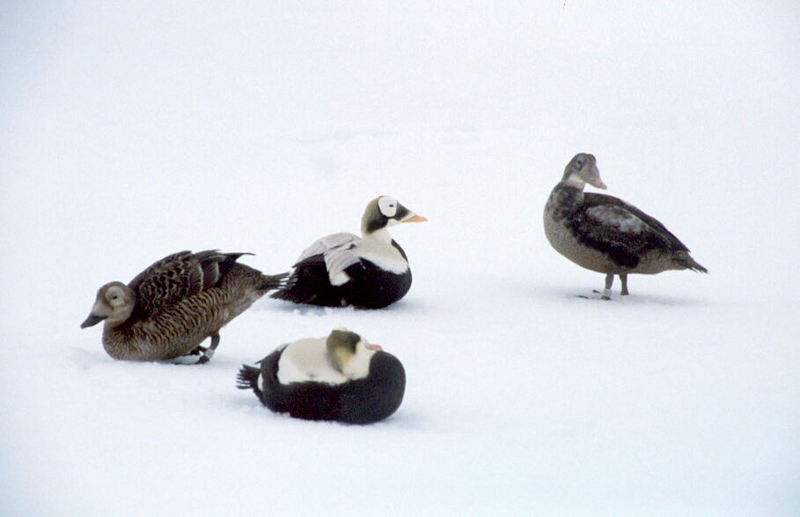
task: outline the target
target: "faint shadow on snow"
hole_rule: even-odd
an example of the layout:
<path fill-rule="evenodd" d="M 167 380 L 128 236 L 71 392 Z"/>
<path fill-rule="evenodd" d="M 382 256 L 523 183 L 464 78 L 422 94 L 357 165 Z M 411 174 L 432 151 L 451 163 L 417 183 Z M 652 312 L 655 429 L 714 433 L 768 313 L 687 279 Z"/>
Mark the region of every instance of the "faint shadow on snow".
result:
<path fill-rule="evenodd" d="M 323 316 L 339 314 L 344 312 L 348 313 L 367 314 L 378 314 L 396 312 L 400 311 L 414 313 L 428 310 L 426 302 L 417 299 L 413 300 L 401 300 L 387 307 L 380 309 L 358 309 L 351 306 L 345 307 L 323 307 L 311 305 L 306 305 L 277 300 L 267 299 L 261 299 L 252 306 L 251 310 L 271 310 L 276 312 L 298 314 L 304 316 Z"/>
<path fill-rule="evenodd" d="M 694 297 L 689 293 L 685 296 L 679 296 L 638 292 L 634 292 L 630 295 L 622 297 L 617 289 L 612 291 L 611 300 L 602 300 L 600 293 L 588 288 L 584 289 L 559 287 L 550 285 L 538 285 L 528 284 L 517 286 L 518 294 L 533 299 L 541 300 L 545 298 L 557 300 L 567 300 L 577 303 L 593 303 L 608 304 L 612 306 L 669 306 L 673 307 L 682 306 L 709 306 L 713 304 L 710 300 Z"/>
<path fill-rule="evenodd" d="M 71 364 L 81 371 L 87 371 L 97 366 L 101 366 L 117 368 L 126 368 L 135 372 L 137 368 L 147 368 L 151 366 L 156 369 L 160 367 L 167 368 L 174 368 L 178 370 L 218 371 L 220 370 L 231 371 L 232 384 L 235 384 L 235 373 L 244 364 L 254 364 L 262 357 L 254 358 L 250 362 L 235 355 L 235 350 L 225 350 L 222 343 L 212 361 L 203 365 L 177 363 L 169 361 L 122 361 L 113 359 L 107 355 L 99 343 L 97 349 L 88 349 L 76 346 L 65 347 L 63 353 L 67 363 Z"/>
<path fill-rule="evenodd" d="M 667 295 L 637 294 L 633 294 L 623 297 L 616 293 L 612 293 L 610 300 L 602 300 L 600 293 L 594 293 L 590 291 L 585 294 L 564 291 L 563 296 L 580 301 L 604 303 L 623 306 L 649 306 L 656 305 L 677 307 L 678 306 L 705 306 L 712 305 L 706 300 L 691 298 L 679 297 Z"/>
<path fill-rule="evenodd" d="M 238 390 L 222 394 L 218 394 L 215 398 L 215 405 L 226 410 L 234 412 L 244 418 L 262 420 L 264 425 L 287 425 L 311 429 L 331 426 L 346 429 L 386 428 L 407 431 L 420 430 L 431 431 L 431 422 L 420 413 L 412 410 L 404 410 L 402 404 L 398 411 L 385 420 L 365 426 L 327 421 L 313 421 L 294 418 L 286 414 L 273 412 L 261 404 L 251 391 Z"/>
<path fill-rule="evenodd" d="M 631 306 L 642 305 L 685 306 L 709 306 L 713 304 L 708 300 L 698 298 L 686 297 L 681 297 L 666 295 L 638 294 L 634 294 L 623 297 L 617 294 L 612 294 L 612 299 L 607 302 L 613 302 L 617 301 L 622 304 Z"/>

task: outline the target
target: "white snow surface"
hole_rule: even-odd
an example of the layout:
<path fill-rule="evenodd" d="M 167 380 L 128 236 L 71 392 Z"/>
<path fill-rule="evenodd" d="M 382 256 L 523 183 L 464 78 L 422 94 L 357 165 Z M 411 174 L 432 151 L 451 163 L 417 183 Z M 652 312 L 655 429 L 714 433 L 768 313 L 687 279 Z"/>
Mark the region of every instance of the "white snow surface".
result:
<path fill-rule="evenodd" d="M 0 376 L 0 514 L 12 516 L 136 515 L 800 515 L 800 359 L 798 306 L 800 107 L 800 6 L 794 0 L 641 2 L 523 1 L 158 2 L 5 2 L 0 9 L 0 198 L 2 257 Z M 366 202 L 389 193 L 430 222 L 391 228 L 410 258 L 415 283 L 405 299 L 385 310 L 316 309 L 265 298 L 222 330 L 220 347 L 209 365 L 193 366 L 113 361 L 101 349 L 100 328 L 78 329 L 102 283 L 129 280 L 155 260 L 183 248 L 254 252 L 241 260 L 268 273 L 284 272 L 310 241 L 338 231 L 357 232 Z M 308 422 L 270 413 L 251 393 L 234 389 L 237 370 L 288 341 L 325 335 L 335 327 L 348 327 L 402 359 L 409 377 L 403 406 L 388 420 L 368 427 Z M 630 278 L 631 296 L 606 302 L 578 297 L 602 287 L 603 276 L 580 268 L 551 250 L 542 232 L 542 210 L 565 165 L 576 152 L 592 152 L 611 193 L 665 222 L 711 273 L 674 272 Z"/>

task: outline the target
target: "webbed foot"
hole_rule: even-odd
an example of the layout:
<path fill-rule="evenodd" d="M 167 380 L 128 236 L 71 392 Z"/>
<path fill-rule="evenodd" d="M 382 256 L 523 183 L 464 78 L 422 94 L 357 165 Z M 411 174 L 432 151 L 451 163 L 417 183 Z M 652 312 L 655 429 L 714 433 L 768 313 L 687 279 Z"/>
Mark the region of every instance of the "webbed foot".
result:
<path fill-rule="evenodd" d="M 218 346 L 220 341 L 220 337 L 218 333 L 216 333 L 211 335 L 211 341 L 210 345 L 206 348 L 199 347 L 201 350 L 201 355 L 195 364 L 203 364 L 208 363 L 213 356 Z"/>
<path fill-rule="evenodd" d="M 606 289 L 602 290 L 604 291 L 593 290 L 593 293 L 602 295 L 600 299 L 605 300 L 610 300 L 611 298 L 611 292 L 610 288 Z"/>

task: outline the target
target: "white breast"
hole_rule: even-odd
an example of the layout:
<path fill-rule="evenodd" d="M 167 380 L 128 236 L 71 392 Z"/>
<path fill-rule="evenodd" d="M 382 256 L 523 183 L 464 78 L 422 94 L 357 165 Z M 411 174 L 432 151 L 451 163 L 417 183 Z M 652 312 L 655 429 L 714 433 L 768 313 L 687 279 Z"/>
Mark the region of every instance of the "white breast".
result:
<path fill-rule="evenodd" d="M 408 270 L 408 264 L 397 248 L 392 245 L 377 239 L 369 239 L 367 238 L 360 241 L 352 250 L 354 254 L 373 263 L 380 268 L 386 271 L 396 274 L 401 274 Z"/>

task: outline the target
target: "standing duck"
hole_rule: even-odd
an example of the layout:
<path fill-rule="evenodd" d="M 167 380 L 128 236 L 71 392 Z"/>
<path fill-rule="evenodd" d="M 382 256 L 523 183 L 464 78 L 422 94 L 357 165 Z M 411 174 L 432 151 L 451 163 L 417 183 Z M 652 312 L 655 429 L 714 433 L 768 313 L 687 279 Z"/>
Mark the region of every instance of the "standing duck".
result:
<path fill-rule="evenodd" d="M 259 362 L 259 367 L 244 365 L 239 372 L 237 387 L 244 390 L 252 389 L 261 402 L 274 412 L 289 413 L 292 417 L 309 420 L 325 420 L 356 424 L 369 424 L 385 419 L 398 409 L 402 401 L 405 388 L 405 374 L 403 366 L 397 358 L 383 351 L 379 345 L 369 344 L 356 333 L 346 330 L 334 330 L 325 339 L 306 338 L 280 347 Z"/>
<path fill-rule="evenodd" d="M 81 328 L 90 327 L 104 320 L 103 345 L 107 353 L 115 359 L 148 361 L 171 360 L 204 363 L 210 360 L 219 343 L 219 329 L 249 307 L 269 290 L 280 287 L 287 274 L 270 276 L 235 261 L 245 253 L 220 253 L 214 249 L 197 253 L 183 251 L 168 256 L 156 262 L 138 275 L 127 285 L 121 282 L 111 282 L 99 288 L 93 308 Z M 208 348 L 199 346 L 209 336 L 212 340 Z"/>
<path fill-rule="evenodd" d="M 385 307 L 401 299 L 410 289 L 412 278 L 405 252 L 389 234 L 388 227 L 401 223 L 414 222 L 423 222 L 427 220 L 406 208 L 391 196 L 380 196 L 368 204 L 362 218 L 361 226 L 362 238 L 350 233 L 331 234 L 316 241 L 302 253 L 293 266 L 294 270 L 284 287 L 271 294 L 271 297 L 298 303 L 338 307 L 352 305 L 360 308 L 375 309 Z"/>
<path fill-rule="evenodd" d="M 637 208 L 615 197 L 601 194 L 582 192 L 586 183 L 601 189 L 607 188 L 600 177 L 595 158 L 592 154 L 579 153 L 567 164 L 562 178 L 550 195 L 544 211 L 544 226 L 547 239 L 556 251 L 584 268 L 606 274 L 605 283 L 602 299 L 609 300 L 614 276 L 618 275 L 622 284 L 621 295 L 628 295 L 627 278 L 628 273 L 655 274 L 668 270 L 689 270 L 707 273 L 707 269 L 698 263 L 690 256 L 688 248 L 660 222 Z"/>

